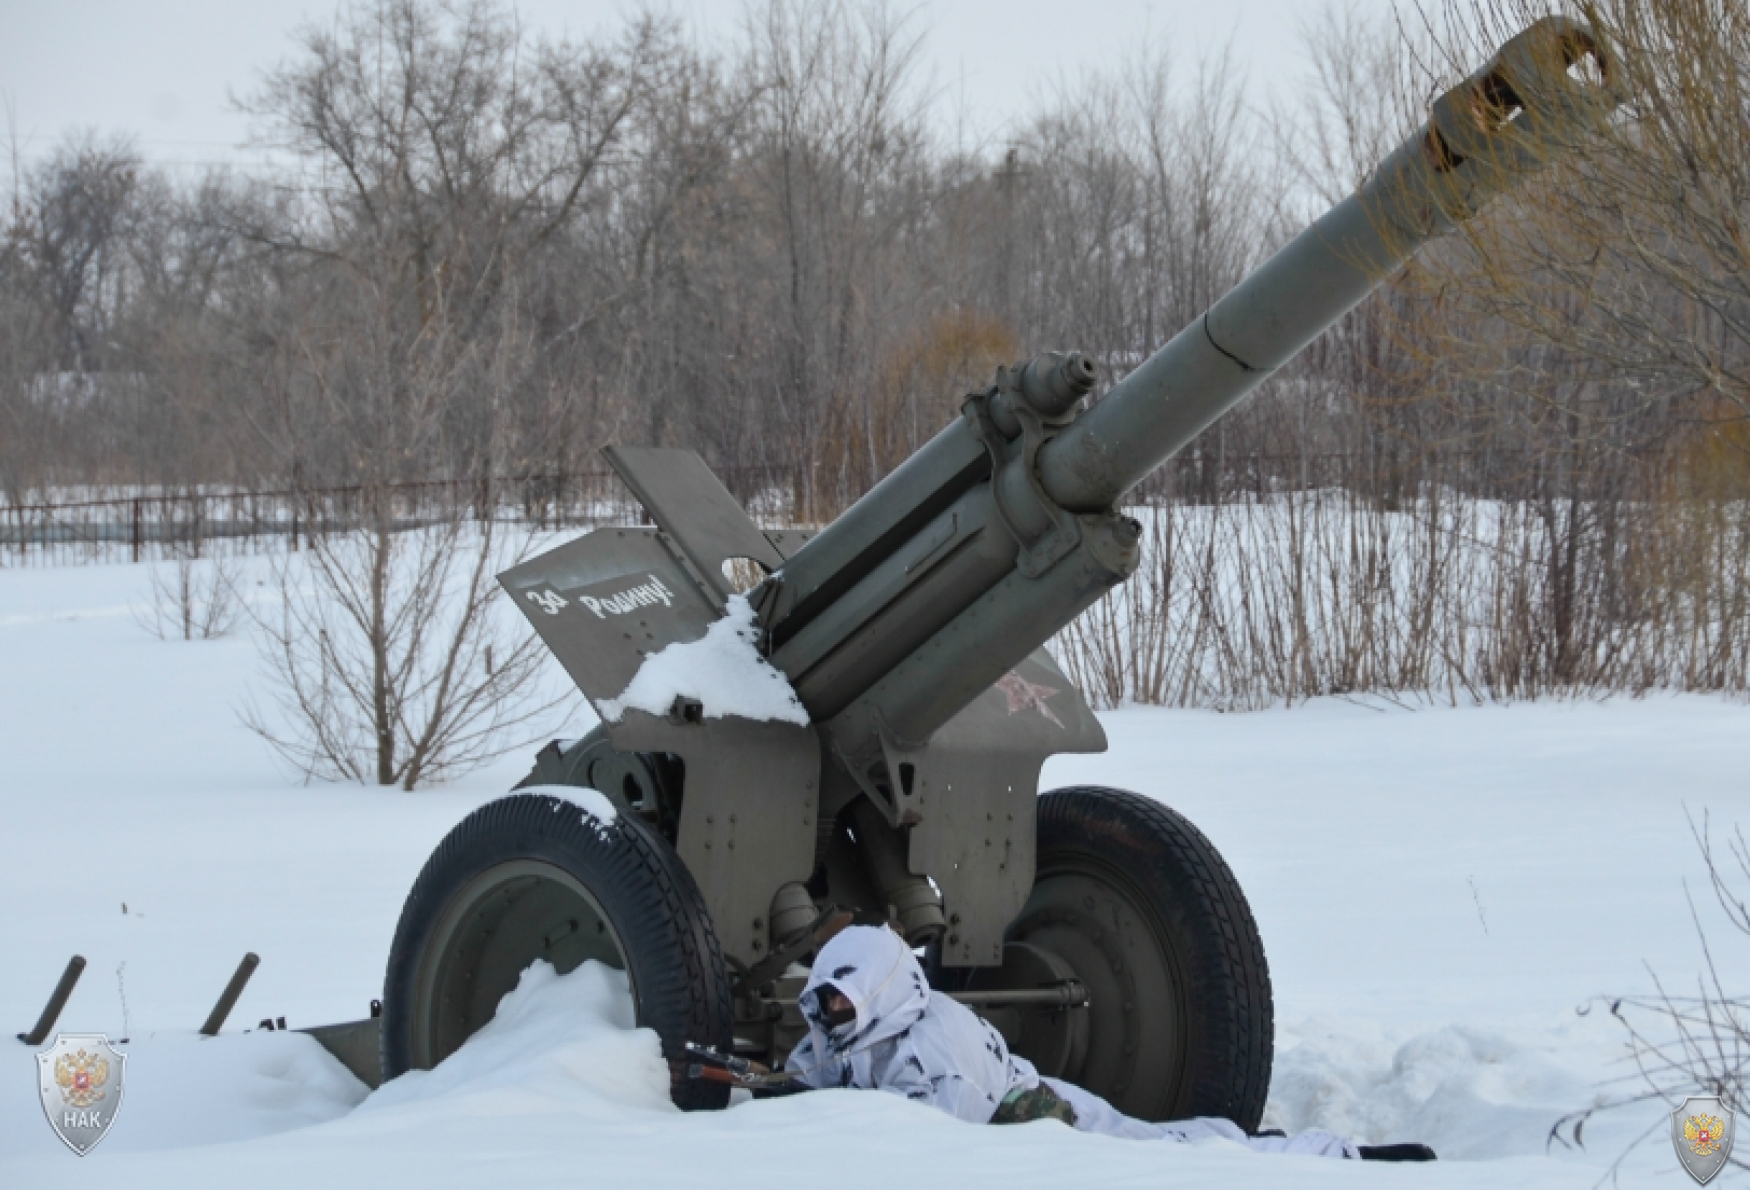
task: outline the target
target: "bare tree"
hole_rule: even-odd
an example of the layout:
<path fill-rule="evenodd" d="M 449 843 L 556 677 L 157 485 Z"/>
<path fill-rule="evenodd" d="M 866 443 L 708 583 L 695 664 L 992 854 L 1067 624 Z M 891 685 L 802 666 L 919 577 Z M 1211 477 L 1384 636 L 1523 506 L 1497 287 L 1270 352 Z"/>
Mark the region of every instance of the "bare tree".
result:
<path fill-rule="evenodd" d="M 1451 4 L 1380 21 L 1334 6 L 1307 28 L 1315 85 L 1293 110 L 1259 118 L 1230 60 L 1142 49 L 1113 68 L 1044 90 L 995 145 L 948 145 L 934 135 L 916 27 L 883 0 L 755 5 L 733 45 L 695 49 L 670 22 L 638 16 L 585 45 L 538 42 L 491 1 L 366 0 L 305 31 L 246 106 L 290 167 L 172 185 L 108 142 L 76 138 L 21 186 L 0 245 L 0 481 L 16 500 L 57 480 L 193 495 L 209 485 L 298 492 L 386 547 L 437 511 L 408 512 L 407 492 L 444 492 L 472 519 L 478 480 L 515 477 L 536 508 L 610 440 L 696 446 L 759 517 L 821 520 L 852 501 L 948 421 L 997 366 L 1051 346 L 1091 351 L 1115 380 L 1173 335 L 1425 118 L 1428 100 L 1539 11 L 1530 0 Z M 1089 617 L 1077 654 L 1105 696 L 1246 705 L 1360 688 L 1487 698 L 1626 688 L 1745 689 L 1750 669 L 1750 423 L 1740 418 L 1738 213 L 1743 14 L 1721 0 L 1612 0 L 1589 9 L 1631 106 L 1526 189 L 1432 248 L 1134 493 L 1158 521 L 1143 579 Z"/>
<path fill-rule="evenodd" d="M 1610 81 L 1626 101 L 1617 118 L 1602 126 L 1529 189 L 1471 230 L 1464 252 L 1440 275 L 1451 296 L 1476 302 L 1486 315 L 1562 352 L 1564 360 L 1650 399 L 1666 394 L 1686 399 L 1677 412 L 1691 421 L 1750 418 L 1750 246 L 1742 231 L 1750 200 L 1750 166 L 1740 149 L 1750 134 L 1750 11 L 1731 0 L 1602 0 L 1578 6 L 1602 40 Z M 1457 54 L 1538 14 L 1542 7 L 1525 0 L 1496 0 L 1466 22 L 1448 18 L 1448 53 Z"/>
<path fill-rule="evenodd" d="M 139 160 L 126 141 L 83 134 L 68 141 L 26 174 L 14 197 L 0 251 L 0 308 L 6 324 L 5 363 L 0 363 L 0 481 L 15 497 L 53 480 L 55 462 L 68 471 L 99 471 L 115 432 L 105 425 L 128 388 L 104 373 L 117 362 L 114 340 L 126 301 L 128 276 L 126 243 L 139 183 Z"/>
<path fill-rule="evenodd" d="M 537 296 L 528 282 L 541 276 L 537 261 L 612 195 L 606 176 L 664 60 L 680 53 L 672 28 L 651 18 L 634 22 L 615 46 L 530 45 L 509 10 L 483 0 L 447 7 L 406 0 L 374 0 L 345 8 L 332 28 L 309 27 L 299 37 L 300 54 L 272 73 L 245 108 L 258 119 L 263 141 L 292 154 L 300 164 L 300 202 L 259 208 L 239 232 L 285 259 L 302 288 L 365 291 L 404 341 L 441 321 L 443 336 L 460 341 L 491 333 L 502 313 Z M 481 403 L 462 388 L 442 413 L 443 441 L 411 441 L 394 406 L 328 405 L 332 420 L 313 441 L 308 426 L 276 417 L 268 428 L 301 483 L 327 478 L 371 482 L 445 473 L 467 475 L 490 471 L 514 445 L 500 420 L 516 405 Z M 533 396 L 564 403 L 573 395 L 568 383 L 541 384 L 532 373 Z"/>
<path fill-rule="evenodd" d="M 663 35 L 652 22 L 635 25 L 621 53 L 576 53 L 559 46 L 539 47 L 531 70 L 521 70 L 522 34 L 502 10 L 480 3 L 452 9 L 384 0 L 344 12 L 335 30 L 306 32 L 302 56 L 273 74 L 251 107 L 316 176 L 332 178 L 301 209 L 262 208 L 243 234 L 286 263 L 285 283 L 260 310 L 256 330 L 272 343 L 261 424 L 298 490 L 341 478 L 357 489 L 339 524 L 316 526 L 302 559 L 285 558 L 274 574 L 283 602 L 278 617 L 260 622 L 283 717 L 252 710 L 248 721 L 306 772 L 413 787 L 520 743 L 507 735 L 548 710 L 529 685 L 542 657 L 533 638 L 496 623 L 492 574 L 526 549 L 526 535 L 507 541 L 497 523 L 493 487 L 514 428 L 508 416 L 522 394 L 539 393 L 543 357 L 528 332 L 525 276 L 534 253 L 565 231 L 643 91 L 643 70 Z M 416 480 L 455 476 L 436 501 Z"/>
<path fill-rule="evenodd" d="M 557 704 L 537 691 L 533 681 L 545 658 L 536 638 L 504 618 L 492 572 L 519 559 L 489 514 L 475 523 L 455 514 L 453 505 L 427 520 L 414 500 L 397 510 L 380 490 L 362 512 L 362 525 L 338 526 L 310 537 L 305 551 L 276 558 L 272 586 L 282 598 L 275 609 L 255 611 L 276 706 L 249 705 L 244 720 L 305 775 L 414 789 L 523 745 Z"/>
<path fill-rule="evenodd" d="M 135 621 L 161 639 L 205 640 L 225 636 L 236 625 L 242 612 L 237 591 L 238 571 L 234 557 L 213 551 L 204 560 L 189 543 L 172 547 L 168 561 L 153 565 L 149 581 L 147 606 L 135 609 Z"/>
<path fill-rule="evenodd" d="M 1549 1144 L 1583 1149 L 1586 1124 L 1601 1115 L 1650 1101 L 1675 1109 L 1690 1095 L 1709 1094 L 1719 1097 L 1725 1111 L 1738 1116 L 1750 1110 L 1750 1001 L 1723 981 L 1715 959 L 1716 940 L 1709 938 L 1692 899 L 1691 911 L 1703 953 L 1703 970 L 1697 975 L 1694 993 L 1673 991 L 1655 974 L 1653 995 L 1615 998 L 1604 1003 L 1625 1032 L 1628 1052 L 1641 1086 L 1635 1090 L 1601 1099 L 1600 1104 L 1562 1117 L 1550 1129 Z M 1711 890 L 1734 936 L 1727 941 L 1738 945 L 1750 937 L 1750 846 L 1741 827 L 1734 827 L 1727 837 L 1725 858 L 1716 853 L 1706 811 L 1699 827 L 1689 819 Z M 1663 1132 L 1663 1118 L 1616 1157 L 1611 1169 L 1618 1167 L 1638 1143 Z M 1750 1159 L 1736 1154 L 1728 1162 L 1741 1169 L 1750 1168 Z"/>
<path fill-rule="evenodd" d="M 363 478 L 336 503 L 310 501 L 304 549 L 276 558 L 271 575 L 278 607 L 255 613 L 277 712 L 251 705 L 245 721 L 306 774 L 415 788 L 521 745 L 556 705 L 532 684 L 545 655 L 497 597 L 494 574 L 527 554 L 533 531 L 499 524 L 499 496 L 490 478 L 399 483 L 397 474 L 427 453 L 441 453 L 447 418 L 464 395 L 493 412 L 526 378 L 532 352 L 512 311 L 501 312 L 491 335 L 466 335 L 442 315 L 411 323 L 382 289 L 322 286 L 325 315 L 301 311 L 295 342 L 268 381 L 282 397 L 282 411 L 361 452 L 352 465 Z M 380 458 L 363 454 L 381 441 Z"/>

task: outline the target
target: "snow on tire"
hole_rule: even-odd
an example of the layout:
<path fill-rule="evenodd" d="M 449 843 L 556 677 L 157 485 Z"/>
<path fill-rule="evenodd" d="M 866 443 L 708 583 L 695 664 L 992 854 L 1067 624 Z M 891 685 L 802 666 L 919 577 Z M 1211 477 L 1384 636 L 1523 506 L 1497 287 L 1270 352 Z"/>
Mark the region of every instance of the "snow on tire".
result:
<path fill-rule="evenodd" d="M 384 1079 L 435 1066 L 491 1018 L 499 1002 L 533 961 L 544 958 L 565 974 L 591 958 L 628 972 L 639 1026 L 655 1030 L 671 1063 L 680 1058 L 687 1040 L 729 1049 L 733 1042 L 730 985 L 721 951 L 698 888 L 669 843 L 631 815 L 594 815 L 572 797 L 533 789 L 486 804 L 458 824 L 432 854 L 407 897 L 390 951 L 383 998 L 381 1054 Z M 726 1105 L 726 1087 L 681 1079 L 673 1085 L 675 1103 L 686 1110 Z"/>

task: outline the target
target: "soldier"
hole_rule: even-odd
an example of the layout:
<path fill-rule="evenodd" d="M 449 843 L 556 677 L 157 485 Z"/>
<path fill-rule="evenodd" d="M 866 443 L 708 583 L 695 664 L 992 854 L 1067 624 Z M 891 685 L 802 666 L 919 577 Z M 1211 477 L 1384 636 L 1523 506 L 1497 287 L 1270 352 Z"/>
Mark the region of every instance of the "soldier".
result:
<path fill-rule="evenodd" d="M 1028 1061 L 1011 1053 L 998 1031 L 964 1006 L 944 996 L 933 996 L 917 959 L 897 934 L 886 928 L 852 926 L 822 946 L 799 1004 L 811 1030 L 790 1056 L 786 1068 L 812 1088 L 847 1087 L 887 1090 L 973 1123 L 1015 1123 L 1051 1117 L 1083 1131 L 1134 1139 L 1188 1141 L 1220 1136 L 1257 1151 L 1379 1160 L 1433 1160 L 1435 1154 L 1425 1145 L 1360 1146 L 1324 1131 L 1248 1136 L 1230 1120 L 1210 1117 L 1156 1124 L 1128 1117 L 1094 1094 L 1062 1080 L 1042 1077 Z"/>

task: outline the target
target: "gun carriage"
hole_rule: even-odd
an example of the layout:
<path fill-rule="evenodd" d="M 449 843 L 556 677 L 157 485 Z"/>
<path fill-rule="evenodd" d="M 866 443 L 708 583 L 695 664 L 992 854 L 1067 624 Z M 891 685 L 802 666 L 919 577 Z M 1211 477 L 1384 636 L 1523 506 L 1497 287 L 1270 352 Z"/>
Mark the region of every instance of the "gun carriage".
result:
<path fill-rule="evenodd" d="M 760 530 L 693 452 L 618 446 L 606 453 L 656 527 L 601 529 L 505 572 L 500 581 L 603 719 L 585 739 L 543 749 L 522 793 L 480 808 L 442 842 L 411 892 L 391 949 L 380 1021 L 382 1074 L 434 1066 L 484 1023 L 530 961 L 545 957 L 564 972 L 593 957 L 627 971 L 640 1023 L 656 1030 L 672 1060 L 694 1043 L 724 1054 L 778 1061 L 801 1032 L 795 971 L 830 925 L 854 915 L 891 922 L 926 953 L 936 986 L 979 1007 L 1041 1071 L 1075 1081 L 1141 1118 L 1221 1115 L 1254 1129 L 1268 1093 L 1273 1038 L 1271 989 L 1263 945 L 1239 884 L 1208 839 L 1163 803 L 1130 792 L 1082 787 L 1037 794 L 1042 763 L 1053 754 L 1104 750 L 1101 726 L 1043 644 L 1136 568 L 1140 526 L 1118 510 L 1127 492 L 1349 310 L 1425 244 L 1463 222 L 1614 107 L 1604 54 L 1584 25 L 1550 18 L 1512 39 L 1487 65 L 1433 103 L 1431 115 L 1366 181 L 1089 407 L 1098 369 L 1085 355 L 1048 352 L 1000 373 L 946 428 L 819 533 Z M 661 653 L 719 633 L 751 643 L 800 700 L 798 714 L 748 714 L 732 688 L 640 703 L 630 690 Z M 682 1107 L 719 1107 L 729 1091 L 722 1081 L 676 1081 Z M 766 577 L 742 597 L 728 575 L 750 560 Z"/>

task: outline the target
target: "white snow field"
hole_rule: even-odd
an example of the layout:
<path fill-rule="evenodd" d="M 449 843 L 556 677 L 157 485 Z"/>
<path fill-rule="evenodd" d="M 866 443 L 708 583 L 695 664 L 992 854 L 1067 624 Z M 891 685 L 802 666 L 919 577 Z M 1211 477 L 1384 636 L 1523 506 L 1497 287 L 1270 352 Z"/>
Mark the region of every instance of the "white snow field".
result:
<path fill-rule="evenodd" d="M 1176 806 L 1213 837 L 1246 889 L 1271 956 L 1279 1048 L 1268 1122 L 1293 1129 L 1316 1125 L 1371 1141 L 1427 1140 L 1443 1160 L 1419 1168 L 1262 1156 L 1222 1142 L 1183 1146 L 1091 1138 L 1050 1122 L 978 1129 L 878 1092 L 824 1092 L 686 1116 L 668 1106 L 653 1036 L 628 1029 L 630 1006 L 609 972 L 532 970 L 493 1023 L 444 1066 L 369 1094 L 311 1040 L 297 1033 L 247 1032 L 260 1018 L 285 1016 L 294 1028 L 360 1017 L 377 989 L 401 902 L 430 850 L 453 823 L 526 773 L 527 752 L 430 792 L 298 783 L 236 715 L 261 678 L 246 634 L 212 642 L 157 641 L 129 615 L 148 592 L 145 566 L 0 571 L 0 1148 L 0 1188 L 137 1188 L 548 1187 L 694 1187 L 758 1179 L 854 1187 L 1593 1187 L 1647 1130 L 1614 1173 L 1620 1186 L 1690 1186 L 1661 1131 L 1666 1108 L 1647 1103 L 1594 1118 L 1581 1151 L 1545 1144 L 1557 1117 L 1638 1088 L 1617 1025 L 1597 998 L 1651 992 L 1652 974 L 1689 989 L 1702 962 L 1685 881 L 1730 990 L 1750 990 L 1750 940 L 1729 935 L 1708 890 L 1684 811 L 1750 826 L 1750 707 L 1701 697 L 1419 710 L 1342 701 L 1243 715 L 1129 708 L 1106 716 L 1111 752 L 1052 761 L 1045 784 L 1096 782 L 1136 788 Z M 57 1029 L 129 1038 L 126 1097 L 113 1131 L 87 1158 L 74 1157 L 50 1131 L 36 1097 L 34 1052 L 10 1036 L 31 1026 L 69 955 L 91 962 Z M 263 962 L 220 1038 L 194 1034 L 243 952 Z M 591 720 L 581 701 L 557 735 L 577 735 Z"/>

